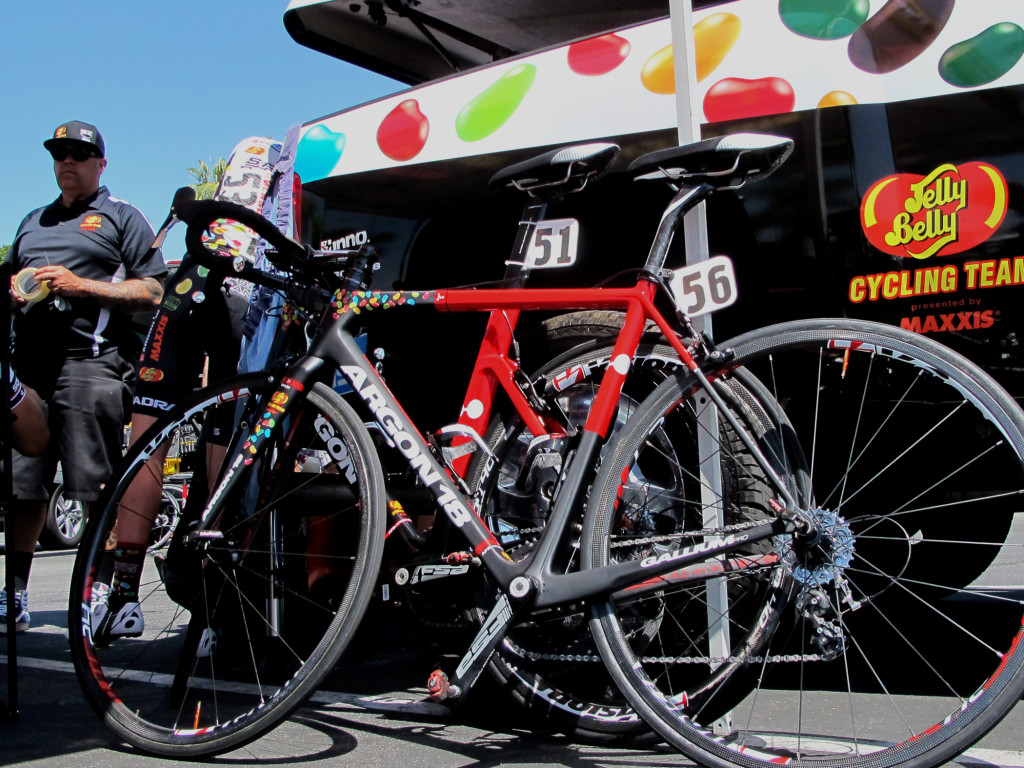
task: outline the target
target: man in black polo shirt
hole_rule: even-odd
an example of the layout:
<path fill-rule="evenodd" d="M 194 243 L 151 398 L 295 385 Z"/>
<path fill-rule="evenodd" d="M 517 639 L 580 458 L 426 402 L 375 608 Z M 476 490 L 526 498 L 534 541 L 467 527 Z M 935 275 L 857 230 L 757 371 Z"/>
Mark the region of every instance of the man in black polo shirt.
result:
<path fill-rule="evenodd" d="M 114 197 L 98 183 L 106 164 L 104 142 L 95 126 L 73 120 L 62 125 L 43 144 L 53 157 L 54 173 L 62 194 L 52 203 L 29 214 L 20 225 L 10 253 L 13 268 L 12 297 L 15 306 L 13 366 L 24 383 L 36 390 L 47 407 L 51 439 L 48 452 L 35 459 L 15 453 L 13 461 L 14 495 L 9 522 L 6 567 L 13 569 L 17 591 L 13 601 L 19 631 L 28 627 L 27 585 L 35 544 L 45 522 L 48 483 L 53 480 L 57 460 L 62 463 L 65 498 L 94 502 L 121 454 L 122 430 L 134 380 L 133 355 L 138 347 L 130 325 L 132 313 L 156 308 L 162 296 L 162 279 L 167 271 L 159 249 L 152 248 L 155 233 L 141 211 Z M 6 629 L 7 599 L 0 599 L 0 633 Z M 34 267 L 30 277 L 18 274 Z"/>

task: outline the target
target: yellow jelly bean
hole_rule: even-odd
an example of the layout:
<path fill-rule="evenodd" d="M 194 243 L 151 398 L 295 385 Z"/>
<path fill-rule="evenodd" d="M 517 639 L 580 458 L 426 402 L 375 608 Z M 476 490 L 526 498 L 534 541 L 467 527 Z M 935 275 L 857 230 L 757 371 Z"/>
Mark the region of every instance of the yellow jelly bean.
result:
<path fill-rule="evenodd" d="M 641 71 L 641 82 L 647 90 L 657 94 L 673 94 L 675 90 L 675 83 L 673 45 L 669 45 L 653 54 L 645 63 Z"/>
<path fill-rule="evenodd" d="M 742 23 L 739 17 L 731 13 L 722 12 L 710 15 L 694 25 L 694 39 L 696 54 L 696 78 L 698 83 L 712 73 L 721 63 L 734 46 L 742 30 Z"/>

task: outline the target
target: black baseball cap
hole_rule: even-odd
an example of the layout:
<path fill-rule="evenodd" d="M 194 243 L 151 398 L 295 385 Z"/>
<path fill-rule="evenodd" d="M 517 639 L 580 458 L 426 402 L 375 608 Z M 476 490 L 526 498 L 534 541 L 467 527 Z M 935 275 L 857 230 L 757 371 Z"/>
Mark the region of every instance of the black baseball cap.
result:
<path fill-rule="evenodd" d="M 70 121 L 57 127 L 52 138 L 45 140 L 42 144 L 48 151 L 64 142 L 71 141 L 87 144 L 94 148 L 102 159 L 105 155 L 105 149 L 103 140 L 97 128 L 90 124 L 79 121 Z"/>

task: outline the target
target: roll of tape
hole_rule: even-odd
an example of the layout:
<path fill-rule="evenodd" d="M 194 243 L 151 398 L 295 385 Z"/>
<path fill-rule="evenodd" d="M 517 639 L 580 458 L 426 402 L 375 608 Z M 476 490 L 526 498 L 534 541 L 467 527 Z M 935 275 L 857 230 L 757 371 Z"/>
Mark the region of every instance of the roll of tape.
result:
<path fill-rule="evenodd" d="M 38 269 L 30 267 L 22 270 L 15 277 L 13 283 L 13 289 L 15 294 L 22 299 L 30 303 L 38 302 L 49 294 L 48 280 L 38 283 L 33 278 Z"/>

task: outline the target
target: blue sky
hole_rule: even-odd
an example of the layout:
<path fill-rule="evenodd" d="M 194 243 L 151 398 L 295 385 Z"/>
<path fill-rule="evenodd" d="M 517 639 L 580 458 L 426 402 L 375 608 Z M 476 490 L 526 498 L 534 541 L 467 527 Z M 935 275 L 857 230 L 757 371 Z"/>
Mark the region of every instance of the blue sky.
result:
<path fill-rule="evenodd" d="M 0 66 L 0 102 L 3 106 L 4 190 L 0 216 L 0 244 L 11 244 L 22 217 L 58 196 L 51 159 L 41 144 L 61 122 L 75 119 L 96 124 L 105 140 L 109 164 L 101 180 L 114 195 L 139 206 L 156 228 L 164 220 L 175 189 L 189 183 L 187 168 L 227 155 L 239 140 L 253 134 L 283 139 L 288 127 L 401 90 L 404 85 L 300 46 L 287 33 L 282 22 L 287 0 L 48 0 L 4 0 L 0 14 L 4 43 Z M 180 258 L 183 227 L 165 245 L 165 258 Z"/>

